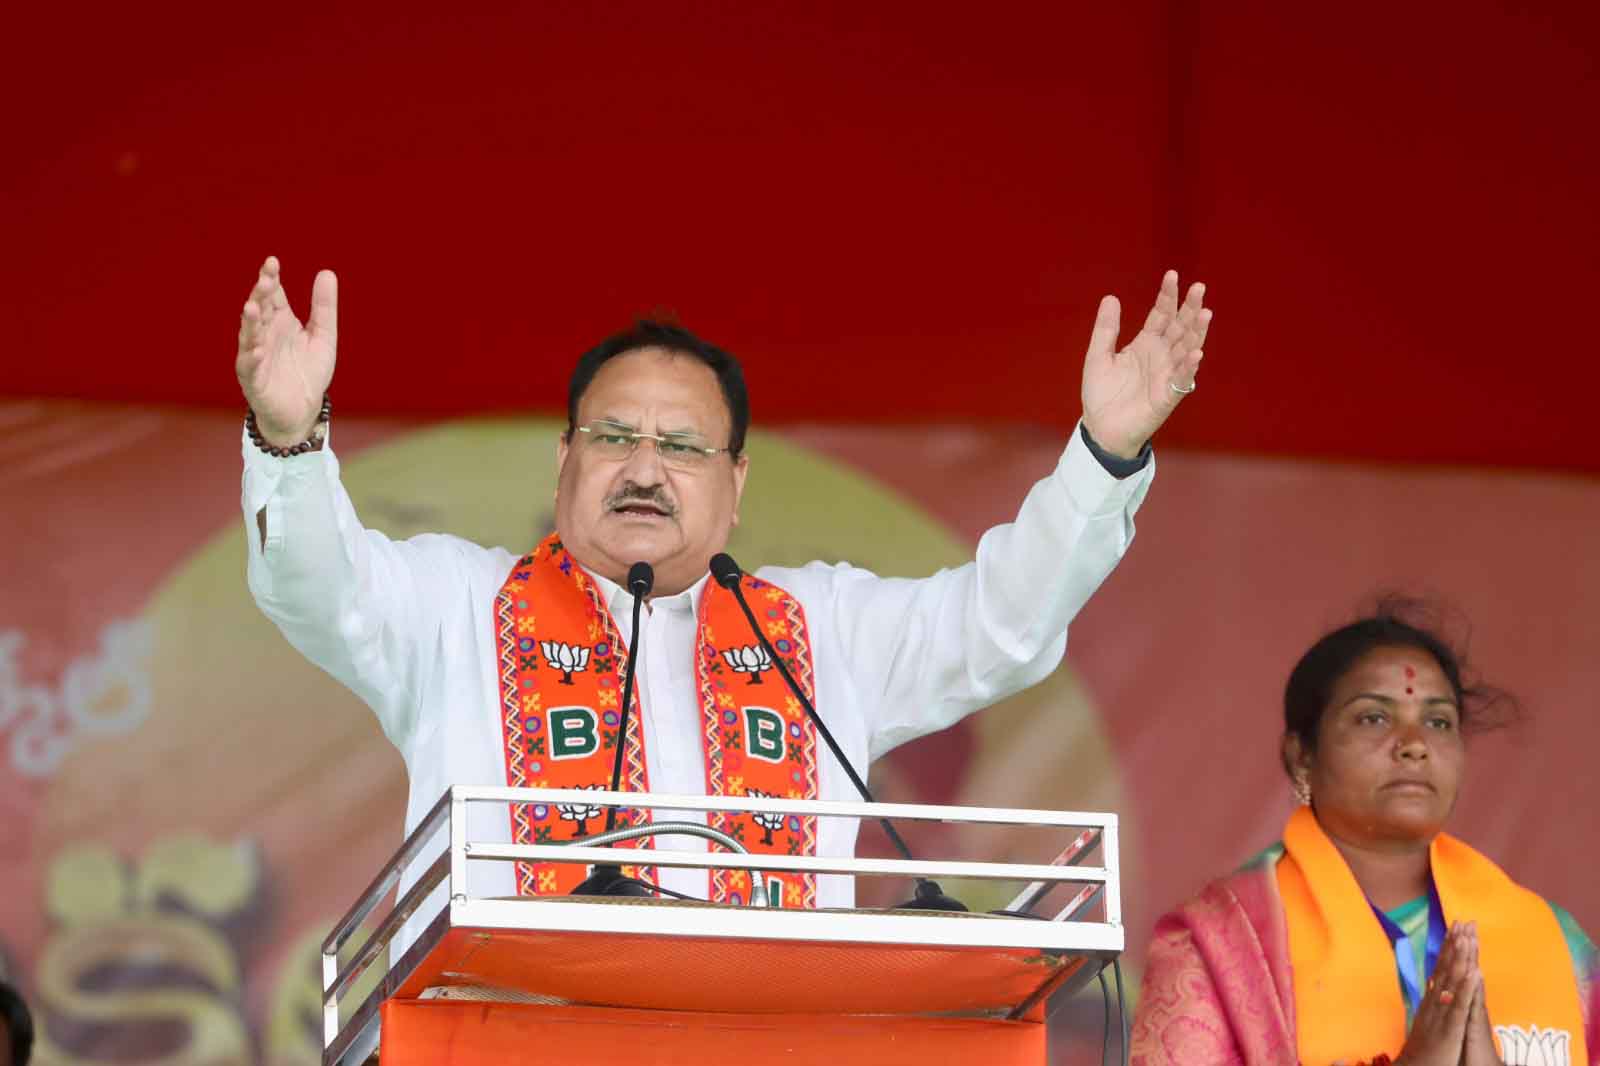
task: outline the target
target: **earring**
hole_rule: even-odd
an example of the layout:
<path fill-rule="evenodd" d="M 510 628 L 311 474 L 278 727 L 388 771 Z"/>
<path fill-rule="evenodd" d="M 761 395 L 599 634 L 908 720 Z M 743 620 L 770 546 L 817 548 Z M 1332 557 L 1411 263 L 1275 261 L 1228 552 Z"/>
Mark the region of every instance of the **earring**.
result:
<path fill-rule="evenodd" d="M 1311 791 L 1308 779 L 1304 774 L 1294 777 L 1293 792 L 1296 801 L 1303 806 L 1309 806 L 1311 802 Z"/>

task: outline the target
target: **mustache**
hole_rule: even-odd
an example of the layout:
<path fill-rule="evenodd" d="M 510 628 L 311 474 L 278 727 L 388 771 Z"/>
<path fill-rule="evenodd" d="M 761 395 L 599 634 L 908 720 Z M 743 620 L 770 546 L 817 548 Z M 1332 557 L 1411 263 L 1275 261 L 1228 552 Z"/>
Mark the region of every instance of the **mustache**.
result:
<path fill-rule="evenodd" d="M 615 493 L 604 499 L 604 505 L 608 511 L 615 511 L 634 504 L 647 504 L 656 508 L 668 516 L 676 515 L 676 507 L 661 489 L 654 487 L 644 487 L 631 482 L 625 484 Z"/>

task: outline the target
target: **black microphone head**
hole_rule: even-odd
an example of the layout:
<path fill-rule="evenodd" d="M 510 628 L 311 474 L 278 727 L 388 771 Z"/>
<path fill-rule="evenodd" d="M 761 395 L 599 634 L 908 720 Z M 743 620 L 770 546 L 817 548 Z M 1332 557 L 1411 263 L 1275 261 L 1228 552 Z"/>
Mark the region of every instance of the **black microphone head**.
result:
<path fill-rule="evenodd" d="M 711 558 L 709 565 L 710 571 L 715 580 L 725 588 L 733 588 L 738 584 L 743 575 L 742 570 L 728 553 L 718 553 Z"/>
<path fill-rule="evenodd" d="M 578 896 L 628 896 L 649 897 L 653 895 L 648 886 L 636 879 L 624 877 L 619 865 L 597 864 L 591 868 L 590 876 L 572 890 L 571 895 Z"/>
<path fill-rule="evenodd" d="M 649 595 L 653 586 L 653 569 L 648 563 L 640 561 L 632 565 L 627 575 L 627 586 L 634 595 L 642 597 Z"/>
<path fill-rule="evenodd" d="M 957 912 L 968 912 L 968 907 L 958 900 L 945 894 L 937 883 L 926 879 L 917 879 L 913 900 L 897 905 L 894 909 L 906 909 Z"/>

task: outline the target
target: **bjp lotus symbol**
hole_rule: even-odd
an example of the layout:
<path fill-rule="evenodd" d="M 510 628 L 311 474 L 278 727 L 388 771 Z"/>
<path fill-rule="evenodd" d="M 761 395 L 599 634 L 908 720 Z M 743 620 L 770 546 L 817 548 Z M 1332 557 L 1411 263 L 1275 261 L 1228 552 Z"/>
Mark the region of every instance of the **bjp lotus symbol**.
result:
<path fill-rule="evenodd" d="M 1500 1042 L 1506 1066 L 1571 1066 L 1571 1034 L 1565 1030 L 1543 1029 L 1534 1024 L 1525 1030 L 1519 1025 L 1496 1025 L 1495 1030 Z"/>
<path fill-rule="evenodd" d="M 560 684 L 573 685 L 573 674 L 586 670 L 589 661 L 590 651 L 589 647 L 553 641 L 541 641 L 541 647 L 548 662 L 564 672 Z"/>
<path fill-rule="evenodd" d="M 750 812 L 751 819 L 763 830 L 762 846 L 769 846 L 773 845 L 773 832 L 783 827 L 784 815 L 778 813 Z M 747 788 L 746 795 L 758 798 L 776 798 L 775 794 L 752 788 Z"/>
<path fill-rule="evenodd" d="M 761 673 L 772 668 L 772 660 L 765 647 L 758 644 L 733 648 L 723 651 L 722 655 L 726 663 L 737 672 L 748 674 L 752 684 L 761 684 Z"/>
<path fill-rule="evenodd" d="M 587 820 L 600 816 L 603 810 L 601 806 L 582 803 L 574 804 L 559 803 L 555 805 L 560 817 L 564 820 L 576 822 L 575 836 L 582 837 L 587 835 Z M 576 787 L 587 790 L 598 790 L 604 788 L 603 783 Z"/>

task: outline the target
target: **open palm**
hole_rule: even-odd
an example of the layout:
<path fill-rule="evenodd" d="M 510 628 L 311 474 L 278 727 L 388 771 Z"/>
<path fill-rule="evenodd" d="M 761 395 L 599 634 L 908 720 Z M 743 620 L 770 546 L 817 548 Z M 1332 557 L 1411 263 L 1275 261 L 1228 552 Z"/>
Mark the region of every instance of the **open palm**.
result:
<path fill-rule="evenodd" d="M 306 438 L 315 423 L 335 366 L 337 334 L 337 279 L 331 271 L 323 270 L 315 278 L 308 325 L 303 325 L 291 310 L 281 282 L 277 257 L 267 257 L 241 313 L 236 372 L 244 394 L 263 436 L 274 445 L 290 445 Z"/>
<path fill-rule="evenodd" d="M 1204 284 L 1193 284 L 1180 307 L 1177 271 L 1165 273 L 1157 298 L 1140 332 L 1119 352 L 1116 347 L 1120 328 L 1120 303 L 1114 295 L 1102 298 L 1085 360 L 1082 388 L 1083 417 L 1086 428 L 1097 443 L 1113 453 L 1130 458 L 1137 454 L 1193 388 L 1212 311 L 1204 306 Z"/>

